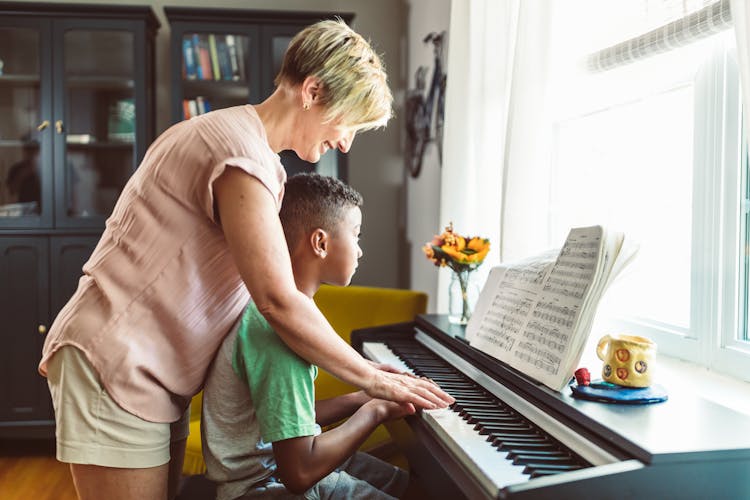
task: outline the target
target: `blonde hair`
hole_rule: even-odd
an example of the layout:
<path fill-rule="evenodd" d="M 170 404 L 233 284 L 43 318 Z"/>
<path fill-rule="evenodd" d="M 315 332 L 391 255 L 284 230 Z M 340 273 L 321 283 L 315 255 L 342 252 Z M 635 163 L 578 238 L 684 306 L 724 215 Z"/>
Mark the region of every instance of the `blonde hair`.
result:
<path fill-rule="evenodd" d="M 345 125 L 366 129 L 384 126 L 392 115 L 392 95 L 387 83 L 387 76 L 381 60 L 365 39 L 354 31 L 341 19 L 318 22 L 302 30 L 291 41 L 284 57 L 280 71 L 275 80 L 276 85 L 286 82 L 294 86 L 301 84 L 307 77 L 312 76 L 318 79 L 322 87 L 319 101 L 326 107 L 325 117 L 327 122 L 341 119 Z"/>

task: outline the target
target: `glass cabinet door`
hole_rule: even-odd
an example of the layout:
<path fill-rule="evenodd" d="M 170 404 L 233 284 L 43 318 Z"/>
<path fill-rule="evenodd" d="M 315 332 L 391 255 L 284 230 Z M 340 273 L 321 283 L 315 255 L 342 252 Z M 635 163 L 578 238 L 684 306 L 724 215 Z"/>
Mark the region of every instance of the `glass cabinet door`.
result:
<path fill-rule="evenodd" d="M 0 227 L 20 227 L 33 228 L 51 225 L 52 209 L 47 193 L 51 192 L 51 135 L 51 109 L 47 85 L 43 73 L 49 70 L 43 45 L 44 30 L 39 28 L 45 23 L 18 23 L 13 27 L 0 25 L 0 201 Z"/>
<path fill-rule="evenodd" d="M 63 53 L 61 73 L 63 82 L 61 99 L 62 109 L 53 125 L 61 142 L 62 160 L 56 171 L 56 224 L 63 227 L 100 225 L 111 212 L 120 193 L 135 168 L 136 146 L 136 99 L 134 82 L 136 78 L 135 34 L 128 30 L 78 29 L 62 30 Z"/>

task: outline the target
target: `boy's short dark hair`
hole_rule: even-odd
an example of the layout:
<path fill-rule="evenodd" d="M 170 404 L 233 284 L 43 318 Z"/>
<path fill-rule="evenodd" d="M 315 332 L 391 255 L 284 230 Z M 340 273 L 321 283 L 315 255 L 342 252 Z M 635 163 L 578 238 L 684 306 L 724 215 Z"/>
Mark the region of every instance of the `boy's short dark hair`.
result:
<path fill-rule="evenodd" d="M 315 173 L 301 173 L 289 177 L 285 185 L 285 190 L 280 212 L 280 216 L 288 246 L 290 250 L 299 239 L 305 237 L 318 227 L 332 233 L 343 216 L 343 209 L 362 206 L 363 200 L 361 194 L 340 180 Z"/>

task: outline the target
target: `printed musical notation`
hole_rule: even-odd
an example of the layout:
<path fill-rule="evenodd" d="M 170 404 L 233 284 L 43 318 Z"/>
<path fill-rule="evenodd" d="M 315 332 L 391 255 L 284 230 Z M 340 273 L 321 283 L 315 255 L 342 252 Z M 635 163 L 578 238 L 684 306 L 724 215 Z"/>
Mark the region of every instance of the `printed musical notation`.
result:
<path fill-rule="evenodd" d="M 544 348 L 529 342 L 520 342 L 516 350 L 513 351 L 513 355 L 517 358 L 531 364 L 535 368 L 549 373 L 555 375 L 558 373 L 562 359 L 561 357 L 548 351 Z"/>
<path fill-rule="evenodd" d="M 535 342 L 548 347 L 559 352 L 564 352 L 570 337 L 568 333 L 565 333 L 556 328 L 550 328 L 543 325 L 536 321 L 530 321 L 523 334 L 524 338 L 531 342 Z"/>
<path fill-rule="evenodd" d="M 546 273 L 544 268 L 539 268 L 529 266 L 531 267 L 513 268 L 507 270 L 503 284 L 503 285 L 521 289 L 527 289 L 529 285 L 540 285 L 543 281 Z"/>
<path fill-rule="evenodd" d="M 532 313 L 533 317 L 541 322 L 550 326 L 556 325 L 568 329 L 572 328 L 577 312 L 577 306 L 573 305 L 569 306 L 562 306 L 558 305 L 554 302 L 539 302 Z"/>
<path fill-rule="evenodd" d="M 622 236 L 608 235 L 601 226 L 572 228 L 561 250 L 555 250 L 521 260 L 502 264 L 492 269 L 475 311 L 466 329 L 466 337 L 472 346 L 491 355 L 556 390 L 561 390 L 565 387 L 574 368 L 578 362 L 592 323 L 597 304 L 612 267 L 609 254 L 623 243 Z"/>
<path fill-rule="evenodd" d="M 497 348 L 508 351 L 512 348 L 516 337 L 522 329 L 533 303 L 529 298 L 516 296 L 512 290 L 503 290 L 493 298 L 492 304 L 483 318 L 477 335 Z"/>

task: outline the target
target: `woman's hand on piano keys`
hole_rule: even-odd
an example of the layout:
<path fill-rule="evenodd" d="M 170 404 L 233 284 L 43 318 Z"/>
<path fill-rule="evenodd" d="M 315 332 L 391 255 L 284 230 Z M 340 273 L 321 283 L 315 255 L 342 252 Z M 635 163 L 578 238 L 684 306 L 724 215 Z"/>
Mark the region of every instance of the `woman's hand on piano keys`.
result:
<path fill-rule="evenodd" d="M 377 369 L 369 387 L 364 388 L 369 396 L 396 402 L 410 404 L 416 409 L 429 409 L 444 408 L 452 404 L 455 400 L 430 379 L 417 377 L 407 373 L 397 373 L 392 370 Z"/>

